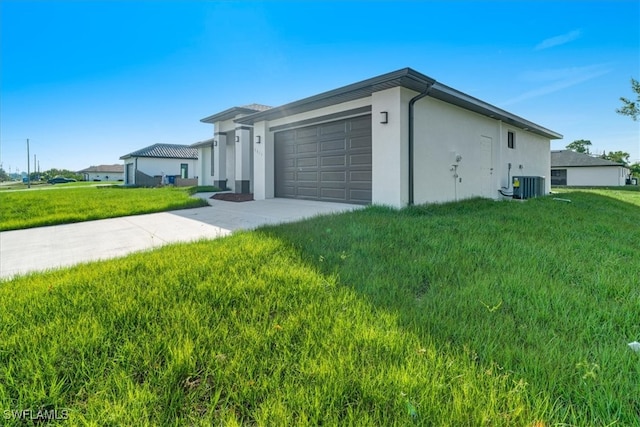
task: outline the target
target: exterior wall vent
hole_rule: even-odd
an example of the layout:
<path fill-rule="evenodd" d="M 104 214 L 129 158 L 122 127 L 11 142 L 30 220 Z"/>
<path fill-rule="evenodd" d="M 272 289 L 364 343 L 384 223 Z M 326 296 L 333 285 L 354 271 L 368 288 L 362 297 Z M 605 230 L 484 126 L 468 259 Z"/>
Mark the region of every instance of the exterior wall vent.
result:
<path fill-rule="evenodd" d="M 540 176 L 512 176 L 513 196 L 514 199 L 527 199 L 537 197 L 544 196 L 545 192 L 545 178 Z"/>

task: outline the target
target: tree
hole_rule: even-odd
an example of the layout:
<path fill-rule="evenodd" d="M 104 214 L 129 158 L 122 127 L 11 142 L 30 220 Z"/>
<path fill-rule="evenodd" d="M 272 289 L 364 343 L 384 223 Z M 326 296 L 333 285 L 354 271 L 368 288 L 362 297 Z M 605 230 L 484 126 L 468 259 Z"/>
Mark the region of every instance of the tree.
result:
<path fill-rule="evenodd" d="M 640 82 L 632 78 L 631 77 L 631 81 L 632 91 L 636 93 L 637 98 L 636 101 L 632 101 L 624 97 L 619 97 L 623 104 L 623 106 L 615 111 L 622 115 L 630 116 L 634 121 L 638 121 L 640 118 Z"/>
<path fill-rule="evenodd" d="M 636 162 L 630 165 L 629 164 L 630 171 L 631 169 L 631 174 L 636 177 L 640 177 L 640 162 Z"/>
<path fill-rule="evenodd" d="M 7 181 L 11 178 L 9 176 L 1 166 L 0 168 L 0 181 Z"/>
<path fill-rule="evenodd" d="M 630 154 L 622 151 L 616 151 L 614 152 L 609 152 L 607 155 L 604 151 L 601 157 L 601 158 L 626 165 L 628 164 L 629 160 Z"/>
<path fill-rule="evenodd" d="M 580 153 L 590 154 L 589 149 L 588 147 L 592 145 L 591 141 L 582 139 L 580 140 L 576 140 L 566 146 L 567 149 Z"/>

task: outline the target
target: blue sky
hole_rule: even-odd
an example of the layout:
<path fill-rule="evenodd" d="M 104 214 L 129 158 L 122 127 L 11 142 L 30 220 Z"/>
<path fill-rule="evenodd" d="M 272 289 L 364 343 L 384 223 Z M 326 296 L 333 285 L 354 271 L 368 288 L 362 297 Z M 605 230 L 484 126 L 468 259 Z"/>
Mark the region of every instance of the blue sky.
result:
<path fill-rule="evenodd" d="M 593 151 L 627 151 L 633 161 L 640 160 L 640 123 L 615 113 L 621 95 L 633 99 L 629 78 L 640 78 L 640 0 L 578 1 L 295 1 L 64 1 L 1 0 L 0 4 L 1 34 L 0 129 L 0 161 L 6 170 L 27 170 L 26 139 L 30 139 L 31 165 L 35 153 L 43 171 L 54 167 L 79 170 L 93 165 L 120 163 L 119 156 L 155 143 L 189 144 L 212 137 L 213 126 L 200 123 L 200 119 L 233 106 L 257 103 L 275 106 L 409 66 L 452 87 L 563 134 L 565 139 L 551 143 L 556 150 L 577 139 L 591 139 Z"/>

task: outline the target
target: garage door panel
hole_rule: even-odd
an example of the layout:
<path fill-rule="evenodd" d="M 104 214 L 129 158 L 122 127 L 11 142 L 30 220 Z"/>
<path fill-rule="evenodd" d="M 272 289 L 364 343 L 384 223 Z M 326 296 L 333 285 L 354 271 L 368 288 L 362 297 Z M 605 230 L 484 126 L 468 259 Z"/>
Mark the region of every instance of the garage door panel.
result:
<path fill-rule="evenodd" d="M 349 180 L 352 184 L 357 183 L 366 183 L 370 186 L 372 181 L 372 176 L 371 171 L 350 171 L 349 174 Z"/>
<path fill-rule="evenodd" d="M 346 166 L 347 162 L 347 158 L 345 154 L 340 156 L 329 156 L 321 157 L 321 165 L 322 167 L 333 166 Z"/>
<path fill-rule="evenodd" d="M 346 122 L 338 122 L 336 123 L 332 123 L 321 125 L 320 126 L 320 135 L 326 135 L 338 133 L 343 134 L 347 131 L 346 124 Z"/>
<path fill-rule="evenodd" d="M 371 116 L 364 116 L 356 118 L 349 120 L 349 127 L 351 132 L 358 130 L 364 130 L 370 134 L 371 134 Z"/>
<path fill-rule="evenodd" d="M 316 187 L 312 187 L 298 186 L 297 189 L 297 195 L 300 196 L 317 198 L 319 194 L 318 193 L 318 188 Z"/>
<path fill-rule="evenodd" d="M 295 172 L 293 171 L 283 171 L 282 175 L 281 173 L 282 178 L 286 181 L 294 181 L 295 179 Z"/>
<path fill-rule="evenodd" d="M 300 182 L 311 182 L 316 183 L 318 180 L 318 173 L 316 172 L 298 172 L 296 176 L 297 181 Z"/>
<path fill-rule="evenodd" d="M 317 137 L 318 131 L 316 127 L 311 127 L 313 128 L 305 128 L 297 129 L 295 132 L 295 139 L 300 140 L 306 138 Z"/>
<path fill-rule="evenodd" d="M 297 145 L 297 153 L 309 153 L 313 152 L 313 153 L 317 152 L 317 148 L 318 144 L 317 142 L 312 142 L 310 143 L 306 143 Z"/>
<path fill-rule="evenodd" d="M 324 198 L 338 200 L 344 200 L 346 197 L 346 190 L 343 188 L 322 188 L 321 191 L 321 197 Z"/>
<path fill-rule="evenodd" d="M 352 165 L 371 165 L 372 161 L 372 157 L 371 154 L 359 154 L 357 155 L 351 155 L 349 158 L 351 166 Z"/>
<path fill-rule="evenodd" d="M 322 172 L 321 175 L 321 182 L 325 183 L 332 182 L 338 182 L 344 184 L 347 180 L 347 175 L 346 171 L 332 171 L 330 172 Z"/>
<path fill-rule="evenodd" d="M 287 131 L 279 132 L 278 135 L 279 143 L 284 144 L 291 141 L 295 141 L 296 137 L 296 132 L 293 130 L 289 130 Z"/>
<path fill-rule="evenodd" d="M 286 197 L 356 203 L 371 203 L 371 116 L 364 116 L 292 130 L 275 133 L 275 197 Z"/>
<path fill-rule="evenodd" d="M 361 136 L 359 137 L 353 137 L 349 139 L 349 147 L 351 150 L 360 149 L 366 150 L 371 153 L 371 137 L 369 136 Z"/>
<path fill-rule="evenodd" d="M 292 168 L 296 166 L 296 159 L 294 158 L 286 158 L 288 159 L 283 159 L 283 164 L 281 165 L 285 168 Z"/>
<path fill-rule="evenodd" d="M 291 161 L 295 163 L 297 167 L 317 167 L 318 165 L 318 158 L 316 157 L 301 157 L 303 158 L 293 159 Z"/>
<path fill-rule="evenodd" d="M 372 196 L 372 191 L 370 190 L 360 190 L 352 189 L 349 194 L 349 198 L 354 202 L 364 203 L 368 203 L 371 202 Z"/>
<path fill-rule="evenodd" d="M 321 142 L 320 149 L 321 153 L 324 153 L 329 151 L 333 151 L 340 150 L 342 151 L 346 149 L 347 142 L 346 139 L 342 138 L 343 139 L 325 141 Z"/>

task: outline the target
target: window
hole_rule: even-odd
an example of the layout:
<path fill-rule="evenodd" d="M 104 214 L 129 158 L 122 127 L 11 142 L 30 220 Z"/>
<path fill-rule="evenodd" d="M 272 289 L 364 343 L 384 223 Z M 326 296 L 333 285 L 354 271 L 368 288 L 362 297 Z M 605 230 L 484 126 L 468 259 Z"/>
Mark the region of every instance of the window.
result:
<path fill-rule="evenodd" d="M 184 164 L 183 162 L 180 167 L 181 171 L 180 176 L 182 179 L 187 179 L 188 177 L 188 164 Z"/>
<path fill-rule="evenodd" d="M 515 136 L 514 132 L 508 131 L 507 138 L 508 148 L 513 149 L 515 149 Z"/>
<path fill-rule="evenodd" d="M 553 169 L 555 170 L 551 170 L 551 184 L 552 186 L 561 185 L 567 185 L 567 169 Z"/>

